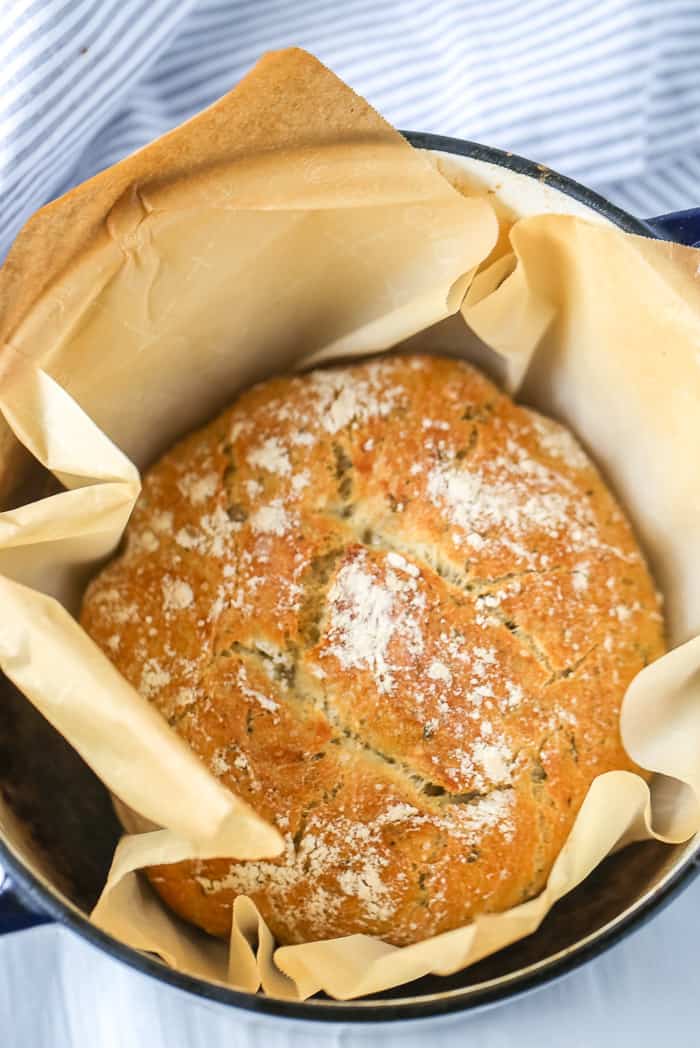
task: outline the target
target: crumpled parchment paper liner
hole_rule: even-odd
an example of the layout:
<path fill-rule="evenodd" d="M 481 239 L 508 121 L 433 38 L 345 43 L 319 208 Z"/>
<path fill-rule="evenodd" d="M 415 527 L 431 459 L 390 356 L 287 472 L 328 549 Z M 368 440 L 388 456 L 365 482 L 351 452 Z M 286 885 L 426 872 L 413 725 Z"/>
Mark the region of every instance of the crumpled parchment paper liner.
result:
<path fill-rule="evenodd" d="M 483 197 L 463 198 L 367 106 L 310 57 L 295 51 L 267 56 L 234 92 L 204 114 L 39 213 L 21 235 L 0 278 L 1 410 L 17 436 L 70 490 L 0 518 L 1 620 L 14 619 L 0 643 L 0 663 L 78 750 L 121 800 L 160 829 L 123 837 L 93 920 L 118 938 L 190 973 L 283 997 L 306 997 L 321 989 L 343 1000 L 395 986 L 429 972 L 452 972 L 535 930 L 553 903 L 582 880 L 607 853 L 637 839 L 687 840 L 700 826 L 700 640 L 700 565 L 695 564 L 700 512 L 693 493 L 700 449 L 699 253 L 633 237 L 563 216 L 539 216 L 517 222 L 510 231 L 510 250 L 481 271 L 499 235 L 493 211 Z M 230 948 L 188 927 L 164 909 L 137 871 L 146 865 L 199 857 L 269 855 L 279 851 L 278 836 L 216 782 L 99 653 L 69 616 L 87 569 L 114 547 L 138 488 L 137 473 L 122 451 L 140 466 L 256 378 L 307 361 L 379 351 L 408 340 L 435 346 L 449 323 L 451 351 L 498 365 L 508 385 L 543 410 L 566 419 L 601 463 L 637 525 L 669 603 L 671 643 L 681 646 L 639 674 L 627 694 L 621 723 L 626 746 L 638 763 L 658 773 L 650 786 L 630 772 L 611 772 L 595 780 L 542 895 L 504 914 L 484 916 L 471 925 L 400 950 L 365 935 L 277 949 L 250 898 L 236 900 Z M 0 447 L 13 447 L 0 430 Z"/>
<path fill-rule="evenodd" d="M 68 487 L 66 491 L 0 516 L 0 602 L 3 623 L 0 632 L 0 664 L 6 674 L 69 741 L 114 792 L 153 821 L 195 841 L 206 841 L 216 855 L 244 847 L 250 858 L 261 852 L 277 854 L 281 840 L 275 830 L 221 785 L 115 669 L 57 598 L 28 586 L 27 581 L 70 596 L 69 578 L 85 563 L 93 564 L 115 547 L 140 488 L 137 470 L 49 376 L 6 346 L 3 358 L 6 366 L 0 391 L 0 409 L 18 437 L 40 462 Z"/>
<path fill-rule="evenodd" d="M 492 287 L 478 286 L 480 301 L 473 303 L 477 280 L 467 294 L 462 311 L 472 329 L 507 361 L 506 384 L 527 402 L 567 422 L 582 439 L 630 513 L 665 600 L 671 639 L 676 644 L 700 633 L 700 516 L 695 495 L 699 465 L 695 453 L 700 402 L 700 252 L 679 245 L 627 235 L 568 216 L 542 215 L 521 220 L 511 229 L 512 275 L 486 273 L 483 280 Z M 520 332 L 509 320 L 514 316 L 542 313 L 542 332 L 532 322 Z"/>

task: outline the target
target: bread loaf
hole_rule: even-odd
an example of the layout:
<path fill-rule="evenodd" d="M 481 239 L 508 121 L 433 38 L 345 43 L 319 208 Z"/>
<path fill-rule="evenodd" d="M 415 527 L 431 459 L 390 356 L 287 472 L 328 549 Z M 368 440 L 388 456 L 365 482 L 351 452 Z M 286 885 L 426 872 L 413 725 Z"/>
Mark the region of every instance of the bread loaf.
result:
<path fill-rule="evenodd" d="M 287 849 L 278 860 L 190 862 L 150 869 L 149 880 L 172 910 L 217 936 L 228 936 L 234 897 L 249 894 L 281 944 L 368 932 L 400 946 L 464 924 L 478 914 L 505 910 L 540 892 L 593 778 L 606 770 L 634 767 L 621 746 L 618 723 L 622 696 L 635 673 L 664 650 L 659 599 L 628 522 L 587 456 L 563 426 L 515 404 L 472 366 L 446 358 L 411 355 L 273 379 L 248 390 L 220 417 L 173 448 L 148 473 L 120 553 L 89 586 L 81 615 L 84 626 L 128 680 L 156 707 L 221 781 L 281 829 Z"/>

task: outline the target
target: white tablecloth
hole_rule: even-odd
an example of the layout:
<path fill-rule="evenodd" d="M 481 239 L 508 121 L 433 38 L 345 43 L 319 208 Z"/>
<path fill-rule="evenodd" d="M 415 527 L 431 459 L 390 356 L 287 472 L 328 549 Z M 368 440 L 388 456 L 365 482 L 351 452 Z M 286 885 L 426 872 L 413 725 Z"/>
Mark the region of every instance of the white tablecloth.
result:
<path fill-rule="evenodd" d="M 308 1045 L 376 1048 L 467 1048 L 472 1045 L 481 1048 L 593 1048 L 693 1048 L 700 1043 L 700 981 L 697 944 L 700 927 L 700 877 L 660 915 L 605 954 L 559 982 L 504 1005 L 434 1026 L 423 1022 L 383 1028 L 259 1023 L 240 1012 L 205 1004 L 123 966 L 59 927 L 46 926 L 0 938 L 0 1045 L 4 1048 L 289 1048 Z"/>

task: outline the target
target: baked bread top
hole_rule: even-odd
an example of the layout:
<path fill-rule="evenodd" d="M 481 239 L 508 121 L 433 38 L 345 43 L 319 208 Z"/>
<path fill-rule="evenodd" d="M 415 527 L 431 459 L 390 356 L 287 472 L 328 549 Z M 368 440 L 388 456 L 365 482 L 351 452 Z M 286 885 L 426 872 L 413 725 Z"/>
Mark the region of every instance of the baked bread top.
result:
<path fill-rule="evenodd" d="M 628 522 L 585 453 L 562 426 L 514 403 L 473 367 L 451 359 L 410 355 L 270 380 L 250 389 L 214 422 L 183 440 L 148 471 L 120 553 L 90 584 L 83 604 L 82 624 L 130 682 L 156 706 L 220 780 L 278 826 L 286 841 L 286 854 L 273 861 L 181 863 L 148 871 L 153 885 L 173 910 L 216 935 L 228 935 L 234 896 L 250 894 L 280 943 L 291 943 L 363 932 L 403 945 L 461 925 L 480 913 L 504 910 L 540 892 L 593 777 L 610 769 L 634 767 L 621 746 L 618 721 L 622 696 L 635 673 L 663 652 L 663 627 L 658 596 Z"/>

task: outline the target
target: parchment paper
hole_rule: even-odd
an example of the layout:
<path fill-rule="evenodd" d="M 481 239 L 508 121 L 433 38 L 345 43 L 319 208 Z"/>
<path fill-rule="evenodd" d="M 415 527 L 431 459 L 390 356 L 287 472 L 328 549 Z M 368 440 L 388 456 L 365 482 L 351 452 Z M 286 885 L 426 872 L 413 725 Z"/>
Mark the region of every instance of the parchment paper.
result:
<path fill-rule="evenodd" d="M 93 920 L 119 938 L 193 974 L 284 997 L 305 997 L 322 989 L 340 1000 L 360 996 L 427 974 L 452 972 L 533 931 L 555 901 L 578 884 L 612 849 L 646 837 L 682 842 L 700 829 L 700 637 L 700 568 L 693 557 L 700 531 L 700 500 L 696 487 L 700 454 L 700 252 L 629 236 L 569 217 L 549 215 L 520 220 L 509 233 L 510 250 L 485 266 L 499 235 L 498 221 L 486 198 L 463 196 L 359 98 L 303 51 L 267 55 L 236 90 L 200 116 L 37 214 L 21 234 L 0 276 L 0 411 L 16 437 L 68 490 L 0 517 L 0 665 L 141 821 L 164 828 L 123 837 Z M 512 390 L 571 425 L 606 471 L 638 529 L 666 599 L 672 651 L 638 675 L 625 697 L 621 726 L 627 750 L 639 764 L 657 773 L 650 786 L 630 772 L 611 772 L 595 780 L 541 896 L 511 910 L 401 950 L 364 935 L 277 949 L 250 899 L 236 900 L 230 949 L 170 916 L 135 871 L 146 865 L 197 857 L 274 855 L 282 848 L 278 834 L 216 782 L 145 701 L 132 690 L 70 617 L 87 574 L 115 547 L 138 492 L 137 469 L 193 425 L 203 422 L 250 381 L 308 360 L 377 352 L 409 340 L 440 346 L 440 322 L 453 314 L 449 349 L 473 357 L 478 334 Z M 6 471 L 11 475 L 19 451 L 8 431 L 0 432 Z"/>

